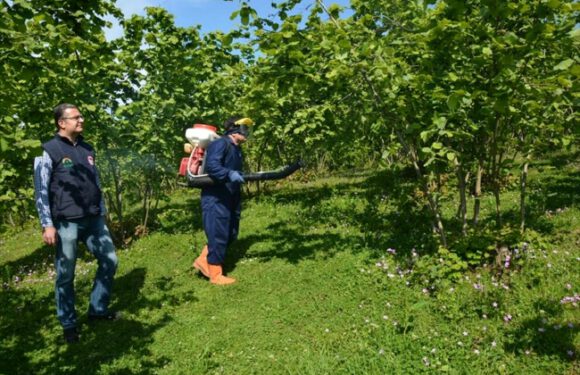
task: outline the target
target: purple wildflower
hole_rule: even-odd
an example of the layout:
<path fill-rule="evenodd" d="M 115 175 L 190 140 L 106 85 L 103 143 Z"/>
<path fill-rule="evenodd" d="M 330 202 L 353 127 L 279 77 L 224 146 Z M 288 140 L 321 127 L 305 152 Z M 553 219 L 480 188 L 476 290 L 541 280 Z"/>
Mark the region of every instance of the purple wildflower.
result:
<path fill-rule="evenodd" d="M 567 296 L 561 299 L 560 303 L 562 304 L 566 304 L 570 303 L 575 306 L 577 306 L 577 304 L 580 300 L 580 295 L 578 294 L 574 294 L 574 296 Z"/>

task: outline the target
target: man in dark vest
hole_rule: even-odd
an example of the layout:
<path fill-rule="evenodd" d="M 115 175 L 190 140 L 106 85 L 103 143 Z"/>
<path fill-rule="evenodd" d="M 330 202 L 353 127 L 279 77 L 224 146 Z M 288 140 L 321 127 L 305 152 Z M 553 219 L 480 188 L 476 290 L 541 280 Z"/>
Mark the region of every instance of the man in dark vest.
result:
<path fill-rule="evenodd" d="M 76 105 L 64 103 L 57 106 L 54 110 L 54 117 L 57 129 L 55 137 L 42 145 L 44 151 L 42 157 L 36 157 L 34 166 L 35 200 L 43 230 L 42 235 L 44 243 L 51 246 L 56 245 L 56 256 L 55 260 L 56 274 L 55 292 L 57 316 L 63 328 L 65 342 L 70 343 L 79 341 L 79 332 L 75 307 L 74 279 L 78 248 L 78 241 L 82 241 L 96 258 L 98 266 L 90 299 L 88 314 L 88 320 L 115 320 L 121 315 L 109 309 L 112 285 L 118 262 L 113 243 L 104 218 L 105 208 L 96 167 L 94 150 L 89 144 L 85 143 L 81 134 L 84 126 L 84 119 Z"/>

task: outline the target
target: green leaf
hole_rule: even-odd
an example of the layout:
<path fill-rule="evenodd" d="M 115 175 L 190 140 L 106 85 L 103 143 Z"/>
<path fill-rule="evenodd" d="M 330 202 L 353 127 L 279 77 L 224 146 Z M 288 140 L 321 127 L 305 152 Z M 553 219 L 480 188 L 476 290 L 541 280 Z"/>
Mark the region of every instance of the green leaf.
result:
<path fill-rule="evenodd" d="M 451 161 L 455 160 L 456 156 L 457 155 L 453 152 L 448 152 L 446 155 L 448 160 Z"/>
<path fill-rule="evenodd" d="M 238 16 L 240 12 L 241 11 L 237 10 L 232 13 L 231 14 L 229 18 L 231 20 L 233 20 L 238 17 Z"/>
<path fill-rule="evenodd" d="M 250 16 L 249 8 L 245 7 L 243 7 L 240 11 L 240 15 L 241 21 L 244 26 L 247 26 L 249 22 L 249 14 Z"/>
<path fill-rule="evenodd" d="M 453 112 L 458 108 L 458 105 L 461 98 L 462 97 L 458 95 L 454 93 L 455 94 L 450 95 L 450 96 L 447 101 L 448 108 Z"/>
<path fill-rule="evenodd" d="M 1 152 L 8 151 L 9 149 L 9 144 L 7 140 L 3 137 L 1 138 L 0 139 L 0 150 Z"/>
<path fill-rule="evenodd" d="M 561 1 L 559 0 L 548 0 L 547 2 L 547 6 L 552 9 L 556 9 L 560 7 Z"/>
<path fill-rule="evenodd" d="M 552 69 L 556 70 L 565 70 L 569 68 L 574 62 L 575 61 L 571 59 L 567 59 L 561 62 Z"/>
<path fill-rule="evenodd" d="M 41 146 L 41 142 L 38 140 L 27 139 L 17 142 L 16 144 L 19 148 L 23 148 L 28 149 L 39 147 Z"/>

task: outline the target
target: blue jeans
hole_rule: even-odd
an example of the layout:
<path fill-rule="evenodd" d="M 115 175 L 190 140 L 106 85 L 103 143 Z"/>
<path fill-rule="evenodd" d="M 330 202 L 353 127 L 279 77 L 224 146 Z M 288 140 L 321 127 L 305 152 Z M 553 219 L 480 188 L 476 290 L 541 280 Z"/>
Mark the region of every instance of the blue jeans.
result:
<path fill-rule="evenodd" d="M 110 299 L 114 275 L 117 269 L 118 261 L 110 234 L 103 216 L 94 216 L 66 221 L 56 221 L 55 226 L 58 233 L 55 264 L 56 270 L 56 281 L 55 289 L 57 316 L 64 329 L 76 327 L 77 319 L 75 308 L 75 295 L 74 286 L 75 268 L 79 241 L 85 243 L 89 251 L 97 258 L 98 266 L 89 303 L 88 315 L 102 315 L 107 313 Z"/>

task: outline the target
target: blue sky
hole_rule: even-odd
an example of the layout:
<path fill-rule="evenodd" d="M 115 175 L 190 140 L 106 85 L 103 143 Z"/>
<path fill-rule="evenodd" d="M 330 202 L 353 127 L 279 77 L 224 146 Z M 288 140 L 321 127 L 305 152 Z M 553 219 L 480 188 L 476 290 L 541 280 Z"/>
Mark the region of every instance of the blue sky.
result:
<path fill-rule="evenodd" d="M 240 0 L 227 1 L 221 0 L 117 0 L 116 4 L 123 12 L 126 17 L 135 14 L 144 15 L 144 7 L 160 7 L 164 8 L 174 15 L 176 26 L 187 27 L 197 25 L 201 25 L 202 32 L 207 32 L 219 30 L 228 31 L 236 26 L 239 22 L 239 18 L 230 21 L 230 15 L 240 7 Z M 273 0 L 250 0 L 249 5 L 257 11 L 260 16 L 265 17 L 269 15 L 275 14 L 275 10 L 270 5 Z M 122 31 L 119 25 L 115 24 L 112 29 L 108 30 L 106 34 L 108 39 L 112 39 L 122 35 Z M 304 0 L 298 7 L 299 11 L 307 12 L 309 7 L 317 0 Z M 325 5 L 328 6 L 333 3 L 348 7 L 349 5 L 349 0 L 324 0 Z"/>

